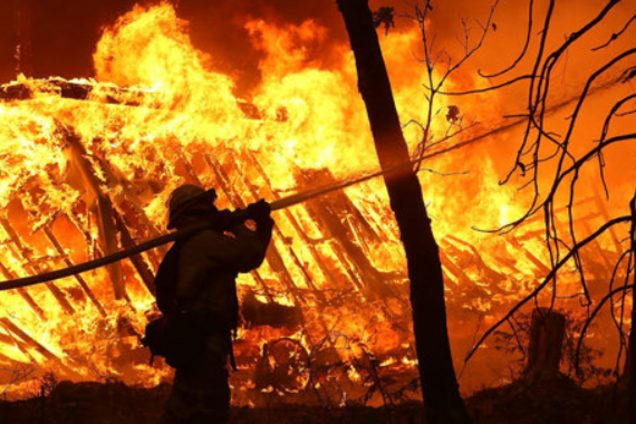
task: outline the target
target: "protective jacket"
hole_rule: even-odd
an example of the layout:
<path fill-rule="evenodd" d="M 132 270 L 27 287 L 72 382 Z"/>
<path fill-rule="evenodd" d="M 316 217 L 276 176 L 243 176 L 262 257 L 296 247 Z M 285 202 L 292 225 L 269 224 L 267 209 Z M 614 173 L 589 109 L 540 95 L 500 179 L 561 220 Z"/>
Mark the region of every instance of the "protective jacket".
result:
<path fill-rule="evenodd" d="M 270 217 L 262 217 L 257 224 L 257 231 L 252 231 L 242 224 L 233 227 L 225 233 L 212 228 L 201 232 L 184 241 L 175 243 L 164 259 L 156 275 L 157 299 L 159 308 L 165 315 L 174 312 L 191 312 L 213 318 L 213 325 L 218 329 L 231 329 L 237 327 L 238 307 L 236 280 L 239 273 L 246 273 L 260 266 L 264 259 L 266 250 L 271 238 L 273 223 Z"/>

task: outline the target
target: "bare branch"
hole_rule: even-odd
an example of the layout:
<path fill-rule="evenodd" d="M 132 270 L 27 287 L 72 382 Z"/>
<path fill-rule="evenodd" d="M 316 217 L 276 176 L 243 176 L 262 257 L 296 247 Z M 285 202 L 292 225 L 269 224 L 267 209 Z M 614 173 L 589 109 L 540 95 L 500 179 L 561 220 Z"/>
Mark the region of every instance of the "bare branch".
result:
<path fill-rule="evenodd" d="M 601 235 L 610 228 L 616 225 L 631 222 L 632 216 L 623 216 L 609 221 L 603 225 L 596 231 L 573 247 L 552 269 L 540 284 L 527 296 L 515 305 L 507 314 L 488 329 L 473 348 L 469 352 L 465 360 L 468 361 L 474 354 L 488 337 L 524 305 L 530 300 L 536 297 L 556 276 L 558 272 L 569 260 L 573 258 L 574 254 Z"/>
<path fill-rule="evenodd" d="M 622 35 L 635 20 L 636 22 L 636 14 L 632 15 L 632 16 L 621 30 L 617 32 L 612 34 L 609 40 L 605 43 L 604 44 L 594 48 L 591 50 L 595 51 L 599 50 L 608 46 Z"/>

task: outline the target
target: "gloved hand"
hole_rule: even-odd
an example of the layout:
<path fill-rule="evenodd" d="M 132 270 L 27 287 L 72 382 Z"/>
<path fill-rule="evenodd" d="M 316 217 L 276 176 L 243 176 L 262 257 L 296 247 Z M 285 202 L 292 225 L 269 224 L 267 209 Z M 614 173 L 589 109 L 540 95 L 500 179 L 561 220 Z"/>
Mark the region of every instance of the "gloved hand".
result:
<path fill-rule="evenodd" d="M 258 200 L 260 201 L 248 205 L 246 209 L 248 217 L 253 220 L 257 222 L 269 217 L 271 212 L 271 208 L 269 203 L 263 199 Z"/>

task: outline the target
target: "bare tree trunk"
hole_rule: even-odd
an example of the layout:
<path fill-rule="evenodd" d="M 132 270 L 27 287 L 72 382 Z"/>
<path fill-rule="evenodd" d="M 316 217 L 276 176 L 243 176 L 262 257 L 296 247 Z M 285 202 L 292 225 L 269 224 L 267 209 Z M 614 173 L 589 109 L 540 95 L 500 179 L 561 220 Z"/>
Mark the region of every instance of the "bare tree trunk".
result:
<path fill-rule="evenodd" d="M 532 382 L 545 378 L 556 377 L 559 373 L 559 367 L 561 359 L 563 342 L 565 337 L 565 332 L 566 320 L 564 315 L 548 308 L 536 308 L 532 314 L 528 352 L 528 360 L 525 372 L 527 381 Z"/>
<path fill-rule="evenodd" d="M 420 379 L 428 423 L 469 423 L 470 419 L 460 394 L 452 360 L 447 328 L 443 277 L 438 247 L 433 235 L 423 198 L 420 183 L 412 169 L 408 167 L 384 176 L 392 207 L 396 218 L 407 258 L 416 345 L 419 363 Z M 367 0 L 336 0 L 342 13 L 356 60 L 359 82 L 359 90 L 365 102 L 379 160 L 383 170 L 388 170 L 397 165 L 408 163 L 410 159 L 407 145 L 404 139 L 383 57 Z"/>

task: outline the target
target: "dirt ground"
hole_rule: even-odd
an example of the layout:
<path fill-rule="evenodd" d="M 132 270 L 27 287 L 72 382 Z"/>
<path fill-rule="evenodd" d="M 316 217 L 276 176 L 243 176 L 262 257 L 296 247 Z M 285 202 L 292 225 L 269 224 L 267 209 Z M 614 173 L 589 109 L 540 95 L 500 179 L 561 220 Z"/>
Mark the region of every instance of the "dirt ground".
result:
<path fill-rule="evenodd" d="M 624 390 L 613 387 L 604 387 L 591 390 L 582 390 L 571 381 L 564 378 L 555 381 L 538 383 L 531 386 L 520 382 L 501 388 L 484 390 L 467 399 L 467 404 L 476 423 L 499 424 L 509 423 L 522 424 L 566 424 L 570 423 L 601 424 L 626 423 L 627 400 Z M 67 424 L 91 423 L 100 424 L 123 424 L 154 423 L 171 388 L 165 384 L 152 389 L 132 388 L 120 383 L 80 383 L 60 382 L 48 395 L 17 402 L 0 402 L 0 423 Z M 233 423 L 302 424 L 327 423 L 331 424 L 358 423 L 370 424 L 375 423 L 416 424 L 424 423 L 419 402 L 392 407 L 370 408 L 358 405 L 330 409 L 317 407 L 295 406 L 264 408 L 233 408 Z"/>

